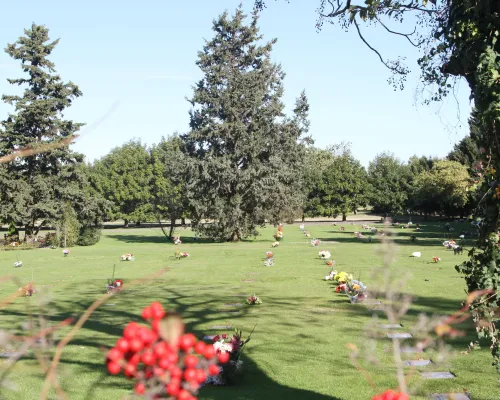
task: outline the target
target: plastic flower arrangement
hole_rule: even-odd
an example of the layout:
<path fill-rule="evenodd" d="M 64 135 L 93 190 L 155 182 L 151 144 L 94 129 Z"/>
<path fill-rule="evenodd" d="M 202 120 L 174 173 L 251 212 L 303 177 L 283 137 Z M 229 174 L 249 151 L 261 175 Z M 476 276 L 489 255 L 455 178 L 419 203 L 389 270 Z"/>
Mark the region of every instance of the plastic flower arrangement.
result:
<path fill-rule="evenodd" d="M 311 235 L 308 231 L 304 231 L 304 234 L 306 238 L 310 238 L 311 236 Z"/>
<path fill-rule="evenodd" d="M 330 275 L 325 276 L 324 280 L 325 279 L 327 281 L 329 280 L 333 280 L 334 278 L 337 273 L 337 271 L 336 270 L 332 270 L 329 274 Z"/>
<path fill-rule="evenodd" d="M 250 305 L 257 305 L 262 304 L 262 303 L 261 299 L 254 294 L 253 295 L 247 298 L 246 302 Z"/>
<path fill-rule="evenodd" d="M 331 258 L 331 253 L 327 250 L 321 250 L 323 251 L 319 251 L 318 256 L 322 259 L 326 260 Z"/>
<path fill-rule="evenodd" d="M 279 231 L 279 229 L 274 235 L 275 240 L 278 241 L 282 240 L 283 238 L 283 231 Z"/>
<path fill-rule="evenodd" d="M 345 283 L 338 285 L 335 290 L 337 292 L 335 293 L 345 292 L 346 288 L 346 284 Z"/>
<path fill-rule="evenodd" d="M 328 266 L 333 267 L 335 265 L 335 261 L 333 260 L 328 260 L 327 263 Z"/>
<path fill-rule="evenodd" d="M 267 251 L 269 252 L 266 252 L 266 258 L 268 259 L 272 259 L 273 257 L 273 253 L 271 251 Z"/>
<path fill-rule="evenodd" d="M 22 261 L 18 261 L 14 262 L 14 267 L 21 267 L 23 263 Z"/>
<path fill-rule="evenodd" d="M 120 291 L 123 287 L 123 281 L 119 279 L 117 280 L 109 280 L 107 286 L 106 284 L 106 289 L 107 293 L 115 293 Z"/>
<path fill-rule="evenodd" d="M 225 385 L 234 383 L 235 379 L 242 371 L 242 367 L 243 363 L 240 359 L 244 346 L 250 341 L 252 332 L 250 334 L 244 341 L 242 338 L 242 331 L 235 330 L 231 337 L 225 334 L 215 336 L 213 339 L 213 348 L 218 356 L 224 355 L 228 358 L 228 362 L 223 365 L 222 366 L 220 375 L 210 378 L 208 382 L 217 385 Z"/>
<path fill-rule="evenodd" d="M 134 322 L 128 323 L 123 332 L 123 337 L 118 339 L 115 346 L 107 352 L 106 363 L 108 372 L 114 376 L 122 372 L 128 378 L 135 380 L 135 393 L 146 398 L 161 398 L 194 400 L 200 386 L 207 381 L 207 377 L 217 375 L 221 372 L 218 363 L 225 364 L 230 360 L 230 353 L 218 353 L 213 346 L 197 340 L 193 334 L 184 332 L 184 325 L 177 315 L 167 315 L 160 303 L 155 302 L 143 309 L 142 316 L 145 320 L 150 322 L 150 327 L 140 325 Z"/>
<path fill-rule="evenodd" d="M 121 260 L 124 261 L 133 261 L 134 259 L 134 258 L 133 254 L 125 254 L 121 256 Z"/>
<path fill-rule="evenodd" d="M 70 250 L 68 249 L 64 249 L 63 252 L 63 254 L 65 257 L 69 255 L 70 254 Z"/>
<path fill-rule="evenodd" d="M 433 257 L 432 259 L 434 263 L 437 263 L 442 260 L 438 257 Z"/>
<path fill-rule="evenodd" d="M 339 273 L 338 273 L 334 276 L 334 280 L 339 283 L 346 283 L 353 279 L 353 278 L 352 274 L 349 274 L 343 271 Z"/>
<path fill-rule="evenodd" d="M 272 247 L 274 248 L 279 246 L 280 243 L 277 241 L 276 241 L 272 243 Z"/>
<path fill-rule="evenodd" d="M 302 232 L 303 230 L 304 232 L 305 226 L 304 224 L 300 224 L 299 227 L 299 228 Z"/>
<path fill-rule="evenodd" d="M 180 237 L 175 236 L 174 238 L 173 236 L 173 241 L 174 245 L 178 245 L 182 244 L 182 242 L 180 238 Z"/>
<path fill-rule="evenodd" d="M 19 291 L 24 293 L 24 296 L 28 296 L 29 297 L 36 293 L 36 291 L 32 283 L 29 283 L 24 286 L 20 288 L 19 287 Z"/>
<path fill-rule="evenodd" d="M 361 281 L 355 280 L 350 280 L 345 284 L 345 288 L 344 290 L 349 299 L 351 303 L 358 303 L 362 302 L 366 299 L 367 295 L 367 288 Z"/>
<path fill-rule="evenodd" d="M 318 247 L 321 243 L 322 242 L 318 239 L 315 239 L 311 240 L 311 245 L 315 247 Z"/>
<path fill-rule="evenodd" d="M 190 256 L 189 253 L 185 252 L 181 252 L 181 254 L 180 252 L 181 258 L 186 258 Z"/>

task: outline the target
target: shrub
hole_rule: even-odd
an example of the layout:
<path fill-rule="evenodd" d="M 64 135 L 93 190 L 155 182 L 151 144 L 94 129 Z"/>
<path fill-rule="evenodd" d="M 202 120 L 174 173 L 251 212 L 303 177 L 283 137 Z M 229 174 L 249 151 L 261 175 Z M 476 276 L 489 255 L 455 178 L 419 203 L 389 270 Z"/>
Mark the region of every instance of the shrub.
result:
<path fill-rule="evenodd" d="M 78 245 L 83 246 L 90 246 L 95 244 L 99 242 L 101 235 L 101 226 L 82 226 L 80 230 L 77 242 Z"/>
<path fill-rule="evenodd" d="M 56 231 L 58 238 L 58 245 L 62 247 L 70 247 L 74 246 L 77 242 L 79 235 L 81 225 L 77 218 L 77 214 L 70 204 L 66 204 L 66 205 L 63 209 L 62 217 L 57 223 Z"/>

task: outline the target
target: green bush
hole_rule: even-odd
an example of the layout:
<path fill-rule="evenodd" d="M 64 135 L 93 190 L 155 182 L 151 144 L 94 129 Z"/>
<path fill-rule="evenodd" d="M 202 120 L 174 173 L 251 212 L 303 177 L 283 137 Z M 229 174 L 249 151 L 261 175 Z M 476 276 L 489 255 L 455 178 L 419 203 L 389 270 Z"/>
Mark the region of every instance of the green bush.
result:
<path fill-rule="evenodd" d="M 80 230 L 77 242 L 78 245 L 83 246 L 90 246 L 95 244 L 99 242 L 101 235 L 101 227 L 91 226 L 83 226 Z"/>
<path fill-rule="evenodd" d="M 57 221 L 56 226 L 56 230 L 58 238 L 58 245 L 62 247 L 72 247 L 77 243 L 81 226 L 77 218 L 77 214 L 68 202 L 64 207 L 61 219 Z"/>

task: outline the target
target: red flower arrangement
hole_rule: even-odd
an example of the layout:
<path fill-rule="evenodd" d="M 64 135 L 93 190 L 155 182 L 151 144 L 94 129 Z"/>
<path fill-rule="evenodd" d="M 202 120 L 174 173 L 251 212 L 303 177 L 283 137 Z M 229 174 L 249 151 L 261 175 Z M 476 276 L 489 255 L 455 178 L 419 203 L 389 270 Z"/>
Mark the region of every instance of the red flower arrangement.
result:
<path fill-rule="evenodd" d="M 177 315 L 167 315 L 160 303 L 155 302 L 142 310 L 142 317 L 146 320 L 151 322 L 151 328 L 131 322 L 124 328 L 123 337 L 118 339 L 115 346 L 108 351 L 106 359 L 107 368 L 110 374 L 116 375 L 123 371 L 125 376 L 136 381 L 135 392 L 139 395 L 144 395 L 147 391 L 148 398 L 166 398 L 180 400 L 196 400 L 195 396 L 201 384 L 205 382 L 209 376 L 219 375 L 220 368 L 216 361 L 222 364 L 229 360 L 229 354 L 217 354 L 213 346 L 197 340 L 195 336 L 190 333 L 184 334 L 184 326 Z"/>
<path fill-rule="evenodd" d="M 397 392 L 395 392 L 391 390 L 386 390 L 384 393 L 377 395 L 372 398 L 372 400 L 409 400 L 409 396 L 405 393 Z"/>

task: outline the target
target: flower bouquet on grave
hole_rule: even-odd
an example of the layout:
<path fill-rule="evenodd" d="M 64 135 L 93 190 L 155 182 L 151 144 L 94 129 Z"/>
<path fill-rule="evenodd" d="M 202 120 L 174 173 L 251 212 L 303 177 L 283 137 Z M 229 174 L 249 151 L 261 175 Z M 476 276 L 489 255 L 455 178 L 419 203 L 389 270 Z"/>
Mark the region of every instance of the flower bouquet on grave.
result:
<path fill-rule="evenodd" d="M 275 240 L 278 242 L 282 240 L 283 238 L 283 231 L 278 230 L 274 235 Z"/>
<path fill-rule="evenodd" d="M 181 251 L 177 249 L 174 256 L 176 260 L 180 260 L 180 259 L 189 257 L 190 256 L 189 253 L 185 252 L 181 252 Z"/>
<path fill-rule="evenodd" d="M 303 231 L 305 230 L 305 225 L 304 224 L 300 224 L 299 227 L 300 230 Z"/>
<path fill-rule="evenodd" d="M 267 266 L 273 266 L 274 264 L 274 262 L 273 253 L 269 251 L 267 252 L 266 253 L 266 260 L 264 261 L 264 265 Z"/>
<path fill-rule="evenodd" d="M 329 260 L 331 257 L 331 253 L 327 250 L 321 250 L 323 251 L 319 251 L 318 255 L 321 259 L 325 260 Z"/>
<path fill-rule="evenodd" d="M 357 280 L 351 280 L 346 283 L 345 290 L 346 295 L 348 296 L 351 303 L 360 303 L 364 301 L 367 297 L 367 287 L 361 281 Z"/>
<path fill-rule="evenodd" d="M 19 291 L 23 293 L 24 296 L 31 297 L 34 293 L 35 295 L 36 291 L 32 283 L 31 282 L 27 284 L 20 288 L 19 287 Z"/>
<path fill-rule="evenodd" d="M 121 256 L 121 260 L 124 261 L 133 261 L 134 259 L 134 258 L 133 254 L 125 254 Z"/>
<path fill-rule="evenodd" d="M 272 247 L 274 248 L 279 246 L 280 242 L 279 244 L 279 241 L 276 241 L 272 243 Z"/>
<path fill-rule="evenodd" d="M 174 245 L 178 245 L 182 244 L 182 242 L 180 238 L 181 237 L 175 236 L 174 235 L 173 240 Z"/>
<path fill-rule="evenodd" d="M 63 252 L 64 257 L 66 257 L 70 254 L 70 250 L 68 249 L 64 249 Z"/>
<path fill-rule="evenodd" d="M 332 280 L 334 280 L 334 278 L 337 273 L 337 271 L 333 269 L 332 269 L 330 273 L 326 276 L 324 277 L 325 281 Z"/>
<path fill-rule="evenodd" d="M 433 257 L 432 259 L 434 263 L 437 263 L 442 260 L 438 257 Z"/>
<path fill-rule="evenodd" d="M 226 353 L 229 360 L 221 366 L 220 374 L 216 376 L 208 378 L 207 383 L 208 383 L 218 386 L 232 385 L 240 382 L 243 377 L 243 361 L 240 359 L 244 346 L 250 341 L 253 330 L 247 338 L 244 341 L 242 337 L 242 331 L 235 330 L 235 331 L 231 337 L 225 334 L 215 336 L 213 339 L 213 347 L 219 358 Z"/>
<path fill-rule="evenodd" d="M 311 235 L 308 231 L 304 231 L 304 234 L 306 238 L 310 238 L 311 236 Z"/>
<path fill-rule="evenodd" d="M 262 304 L 262 303 L 261 299 L 254 294 L 253 295 L 247 298 L 246 302 L 250 305 L 257 305 Z"/>
<path fill-rule="evenodd" d="M 312 246 L 317 247 L 321 244 L 321 240 L 317 239 L 313 239 L 312 241 L 311 239 L 311 244 Z"/>
<path fill-rule="evenodd" d="M 325 260 L 327 265 L 331 267 L 333 267 L 335 264 L 335 260 L 334 260 L 328 259 L 330 260 Z"/>
<path fill-rule="evenodd" d="M 113 271 L 112 278 L 107 280 L 109 281 L 108 282 L 106 286 L 106 291 L 108 294 L 111 293 L 116 293 L 120 291 L 123 287 L 123 281 L 120 279 L 114 280 L 116 265 L 113 266 Z"/>

